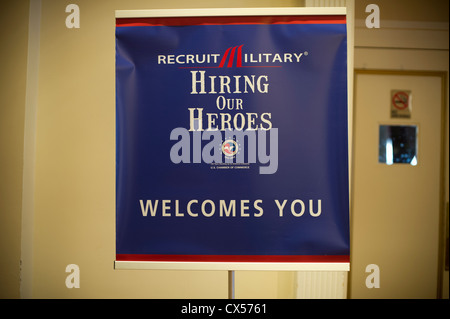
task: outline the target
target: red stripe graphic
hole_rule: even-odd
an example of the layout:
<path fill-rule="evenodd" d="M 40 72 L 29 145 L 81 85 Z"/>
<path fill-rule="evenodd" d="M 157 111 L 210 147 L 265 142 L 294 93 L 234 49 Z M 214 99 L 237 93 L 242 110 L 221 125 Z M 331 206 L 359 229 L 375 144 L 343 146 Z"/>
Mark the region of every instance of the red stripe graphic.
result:
<path fill-rule="evenodd" d="M 226 50 L 222 58 L 218 67 L 219 68 L 223 68 L 227 59 L 229 54 L 229 59 L 227 64 L 227 68 L 231 68 L 233 65 L 235 54 L 236 56 L 236 67 L 242 67 L 242 48 L 243 44 L 238 47 L 231 47 Z M 193 68 L 191 67 L 179 67 L 182 68 Z M 235 53 L 237 48 L 237 56 Z M 196 68 L 200 68 L 198 67 L 193 67 Z M 231 54 L 230 52 L 231 49 Z"/>
<path fill-rule="evenodd" d="M 296 263 L 301 262 L 309 262 L 320 263 L 324 262 L 343 263 L 347 263 L 351 260 L 348 255 L 172 255 L 150 254 L 116 254 L 116 261 L 138 261 L 161 262 L 277 262 L 281 263 L 285 262 L 288 263 L 292 262 Z"/>
<path fill-rule="evenodd" d="M 228 48 L 225 52 L 223 57 L 222 57 L 221 61 L 219 65 L 219 68 L 223 68 L 224 65 L 230 50 L 232 49 L 230 48 Z"/>
<path fill-rule="evenodd" d="M 232 47 L 228 48 L 225 52 L 220 62 L 218 67 L 213 67 L 209 66 L 205 67 L 198 66 L 188 67 L 179 67 L 180 69 L 193 68 L 223 68 L 225 65 L 226 61 L 229 55 L 229 59 L 227 64 L 227 68 L 231 68 L 233 65 L 235 55 L 236 57 L 236 67 L 247 67 L 242 65 L 242 49 L 243 45 L 239 45 L 241 46 Z M 262 67 L 260 66 L 252 66 L 255 67 Z M 237 52 L 236 54 L 236 50 L 237 48 Z M 230 52 L 231 49 L 231 54 Z"/>
<path fill-rule="evenodd" d="M 240 45 L 238 48 L 237 57 L 237 65 L 235 66 L 239 67 L 242 67 L 242 46 L 244 45 Z"/>
<path fill-rule="evenodd" d="M 204 25 L 222 25 L 226 24 L 235 25 L 264 24 L 346 24 L 346 15 L 327 15 L 325 16 L 247 16 L 213 17 L 175 17 L 153 18 L 116 18 L 116 27 L 143 26 L 181 26 Z"/>
<path fill-rule="evenodd" d="M 231 52 L 230 57 L 228 62 L 227 67 L 230 68 L 232 67 L 235 53 L 236 49 L 236 47 L 233 47 Z"/>

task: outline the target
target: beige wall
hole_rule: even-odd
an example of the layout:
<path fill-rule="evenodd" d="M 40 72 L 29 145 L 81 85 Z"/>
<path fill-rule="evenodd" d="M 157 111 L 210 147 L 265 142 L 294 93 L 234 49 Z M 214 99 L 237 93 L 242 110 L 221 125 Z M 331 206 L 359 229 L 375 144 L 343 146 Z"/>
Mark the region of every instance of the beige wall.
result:
<path fill-rule="evenodd" d="M 22 0 L 18 1 L 0 1 L 0 38 L 1 42 L 0 55 L 0 61 L 2 61 L 2 69 L 0 78 L 0 212 L 0 298 L 19 298 L 19 277 L 22 193 L 22 177 L 25 101 L 27 59 L 28 1 Z"/>
<path fill-rule="evenodd" d="M 365 13 L 365 9 L 368 4 L 378 4 L 380 11 L 380 16 L 383 21 L 420 21 L 425 22 L 434 21 L 449 22 L 449 0 L 429 0 L 425 1 L 421 0 L 394 0 L 396 1 L 388 0 L 355 0 L 356 9 L 355 14 L 356 19 L 365 19 L 369 13 Z"/>

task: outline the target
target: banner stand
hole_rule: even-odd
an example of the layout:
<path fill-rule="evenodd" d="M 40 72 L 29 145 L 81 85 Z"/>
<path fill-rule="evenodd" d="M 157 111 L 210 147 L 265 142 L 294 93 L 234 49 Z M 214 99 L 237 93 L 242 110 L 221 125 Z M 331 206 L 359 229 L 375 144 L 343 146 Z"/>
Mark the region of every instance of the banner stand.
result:
<path fill-rule="evenodd" d="M 347 103 L 347 91 L 343 91 L 343 76 L 337 76 L 344 73 L 346 66 L 344 58 L 347 53 L 343 49 L 346 40 L 342 40 L 342 31 L 335 31 L 331 26 L 345 26 L 346 8 L 239 8 L 239 9 L 117 10 L 115 15 L 120 24 L 116 24 L 116 50 L 120 53 L 115 57 L 120 62 L 116 65 L 116 92 L 118 104 L 118 111 L 123 112 L 118 115 L 118 131 L 122 133 L 117 135 L 117 163 L 116 181 L 117 183 L 117 209 L 116 209 L 116 259 L 114 269 L 141 269 L 144 270 L 218 270 L 218 271 L 227 271 L 228 276 L 228 299 L 235 299 L 235 271 L 251 270 L 251 271 L 350 271 L 349 248 L 349 239 L 348 239 L 348 189 L 339 186 L 344 182 L 347 183 L 348 173 L 344 169 L 348 169 L 347 158 L 335 150 L 335 144 L 328 141 L 343 141 L 348 139 L 347 134 L 348 113 L 344 112 L 343 103 Z M 208 78 L 211 81 L 220 78 L 224 87 L 233 82 L 224 82 L 226 79 L 240 80 L 246 74 L 243 70 L 264 70 L 263 75 L 259 75 L 257 85 L 266 83 L 268 89 L 268 83 L 263 82 L 270 77 L 274 84 L 271 86 L 271 92 L 274 91 L 272 102 L 285 96 L 280 94 L 277 90 L 281 91 L 280 85 L 277 86 L 277 77 L 281 77 L 281 71 L 291 75 L 291 69 L 303 67 L 307 70 L 316 69 L 316 58 L 326 61 L 317 69 L 321 72 L 308 73 L 314 80 L 303 78 L 301 82 L 305 89 L 303 92 L 309 98 L 301 103 L 314 105 L 319 107 L 308 107 L 308 117 L 297 117 L 298 121 L 303 121 L 301 125 L 292 121 L 293 115 L 290 112 L 282 112 L 275 109 L 277 117 L 273 116 L 287 127 L 295 127 L 307 131 L 307 127 L 311 132 L 319 132 L 319 137 L 328 137 L 325 140 L 328 144 L 316 143 L 307 135 L 296 135 L 295 139 L 290 140 L 291 136 L 287 136 L 288 139 L 283 140 L 287 146 L 297 145 L 304 142 L 306 150 L 323 151 L 324 154 L 336 154 L 340 156 L 328 162 L 319 161 L 326 169 L 319 171 L 321 174 L 329 170 L 340 174 L 333 173 L 329 186 L 323 187 L 317 182 L 314 176 L 310 179 L 311 189 L 303 189 L 303 193 L 316 195 L 309 198 L 298 198 L 296 193 L 290 191 L 299 188 L 299 184 L 293 181 L 301 181 L 303 175 L 313 174 L 314 170 L 298 170 L 297 164 L 278 170 L 287 176 L 284 179 L 278 175 L 258 176 L 252 178 L 265 181 L 271 179 L 276 181 L 266 185 L 287 185 L 284 188 L 280 186 L 275 193 L 282 193 L 282 196 L 262 200 L 260 197 L 252 198 L 255 218 L 262 216 L 263 205 L 267 205 L 266 213 L 263 218 L 271 218 L 274 221 L 263 225 L 265 228 L 251 237 L 245 233 L 246 240 L 251 240 L 255 247 L 265 247 L 264 244 L 267 237 L 260 234 L 271 233 L 274 223 L 280 224 L 284 230 L 293 230 L 292 224 L 281 222 L 288 218 L 301 218 L 312 227 L 304 226 L 303 233 L 310 234 L 311 238 L 306 238 L 309 241 L 314 240 L 314 251 L 298 255 L 308 258 L 298 259 L 289 257 L 297 256 L 285 250 L 286 245 L 281 245 L 281 251 L 273 255 L 273 259 L 267 258 L 265 251 L 253 251 L 249 256 L 243 255 L 240 250 L 232 254 L 213 251 L 219 256 L 223 255 L 243 256 L 247 258 L 215 259 L 203 251 L 192 253 L 189 251 L 178 256 L 205 256 L 209 258 L 196 258 L 181 259 L 177 257 L 178 255 L 168 255 L 164 258 L 164 253 L 143 250 L 141 253 L 130 253 L 130 251 L 139 251 L 133 244 L 140 241 L 141 236 L 150 232 L 143 225 L 165 225 L 170 220 L 178 221 L 183 217 L 187 219 L 194 214 L 195 216 L 187 220 L 187 225 L 170 232 L 159 232 L 165 236 L 163 239 L 154 240 L 153 243 L 164 243 L 164 238 L 167 243 L 177 243 L 185 238 L 173 238 L 174 234 L 184 234 L 184 231 L 192 228 L 192 225 L 200 224 L 207 220 L 214 212 L 214 209 L 208 211 L 206 208 L 214 207 L 223 207 L 217 203 L 228 203 L 228 193 L 220 193 L 222 197 L 200 201 L 192 197 L 188 204 L 188 211 L 178 212 L 178 197 L 185 194 L 172 194 L 175 197 L 168 199 L 168 197 L 152 198 L 147 199 L 140 193 L 142 189 L 153 189 L 146 183 L 146 180 L 139 178 L 137 180 L 144 184 L 126 184 L 125 182 L 133 181 L 131 177 L 134 176 L 149 176 L 148 180 L 161 182 L 156 190 L 159 192 L 166 181 L 167 175 L 161 178 L 159 172 L 170 166 L 172 170 L 173 162 L 156 160 L 163 156 L 161 151 L 146 154 L 131 153 L 137 149 L 141 150 L 142 148 L 133 148 L 134 146 L 146 143 L 146 150 L 160 150 L 158 147 L 149 147 L 149 145 L 159 146 L 160 137 L 150 139 L 151 133 L 164 131 L 173 127 L 165 127 L 165 123 L 175 123 L 175 119 L 183 124 L 192 117 L 201 116 L 192 111 L 188 112 L 188 106 L 196 105 L 198 97 L 202 98 L 200 105 L 221 110 L 226 106 L 218 104 L 219 99 L 213 101 L 214 94 L 217 93 L 219 81 L 217 87 L 212 86 L 207 93 L 201 85 L 207 71 L 213 75 Z M 245 33 L 226 33 L 236 35 L 235 42 L 218 49 L 198 47 L 203 42 L 195 42 L 195 51 L 203 53 L 196 58 L 205 60 L 193 60 L 195 57 L 191 51 L 184 51 L 176 55 L 171 51 L 168 54 L 158 53 L 152 61 L 155 63 L 149 64 L 148 43 L 144 41 L 125 42 L 126 36 L 135 35 L 140 29 L 139 27 L 151 25 L 152 27 L 159 27 L 163 20 L 170 17 L 171 27 L 160 28 L 173 38 L 164 37 L 158 50 L 161 50 L 181 39 L 190 39 L 170 30 L 182 30 L 176 26 L 184 24 L 188 19 L 199 18 L 196 20 L 200 26 L 202 17 L 218 17 L 218 23 L 221 22 L 220 17 L 229 17 L 230 27 L 235 28 L 232 17 L 317 16 L 312 22 L 292 20 L 276 22 L 284 23 L 288 26 L 297 24 L 305 25 L 305 30 L 317 30 L 310 34 L 315 35 L 304 38 L 307 39 L 303 47 L 289 47 L 286 52 L 270 53 L 263 45 L 260 49 L 255 39 L 259 37 L 245 38 Z M 174 88 L 186 95 L 178 102 L 178 95 L 175 100 L 177 103 L 172 101 L 175 96 L 164 90 L 164 87 L 159 88 L 159 80 L 154 83 L 153 78 L 145 78 L 141 84 L 149 82 L 152 85 L 147 85 L 145 91 L 141 85 L 130 91 L 128 84 L 138 83 L 134 76 L 148 74 L 135 72 L 135 69 L 144 65 L 156 73 L 178 81 L 173 81 Z M 340 102 L 341 108 L 329 107 L 327 100 L 321 104 L 307 89 L 311 83 L 326 83 L 332 77 L 333 81 L 330 82 L 334 91 L 330 92 L 330 96 Z M 249 177 L 253 171 L 235 169 L 219 170 L 216 166 L 208 167 L 205 174 L 200 176 L 207 181 L 217 181 L 212 179 L 213 174 L 218 175 L 228 173 L 228 179 L 235 189 L 240 187 L 245 190 L 245 183 L 235 183 L 243 173 L 248 173 Z M 159 118 L 152 113 L 152 116 L 147 116 L 148 104 L 143 101 L 149 100 L 149 96 L 154 99 L 160 95 L 158 90 L 163 90 L 166 100 L 158 100 L 154 103 L 160 106 L 171 101 L 171 103 L 186 112 L 163 112 L 156 108 L 154 111 L 161 117 L 150 126 L 148 121 Z M 258 87 L 253 83 L 251 88 L 255 87 L 253 96 L 242 95 L 240 110 L 243 103 L 250 124 L 254 122 L 256 112 L 264 106 L 252 102 L 256 95 L 265 93 L 270 98 L 272 95 L 265 91 L 263 86 Z M 313 126 L 319 122 L 307 121 L 306 118 L 321 119 L 335 130 L 326 135 L 319 130 L 320 125 Z M 240 197 L 233 200 L 241 201 L 241 214 L 248 218 L 249 207 L 247 206 L 249 199 Z M 332 50 L 322 50 L 322 43 L 330 43 L 321 39 L 336 39 Z M 301 158 L 306 164 L 303 166 L 310 167 L 317 162 L 317 158 L 328 158 L 317 153 L 315 159 L 309 161 L 306 157 Z M 197 211 L 188 215 L 189 209 L 193 207 L 204 211 L 205 218 L 200 219 Z M 178 165 L 178 170 L 170 176 L 178 176 L 179 173 L 186 173 L 186 166 Z M 152 164 L 164 165 L 155 170 L 142 158 L 148 158 Z M 266 194 L 265 183 L 256 184 L 261 193 Z M 232 93 L 241 93 L 246 82 L 240 86 L 237 85 Z M 242 24 L 245 26 L 257 25 L 260 23 L 254 19 L 247 24 Z M 244 75 L 234 75 L 230 72 L 236 68 Z M 292 147 L 282 148 L 289 151 L 292 156 L 284 158 L 293 159 L 291 157 L 297 153 L 292 153 Z M 129 115 L 125 106 L 132 105 L 134 110 Z M 296 90 L 289 91 L 295 99 L 299 97 Z M 319 232 L 313 231 L 316 228 L 325 233 L 327 236 L 320 237 Z M 341 60 L 331 56 L 335 49 Z M 184 77 L 169 76 L 170 74 L 188 74 Z M 130 92 L 137 92 L 143 96 L 133 97 Z M 204 228 L 220 238 L 221 235 L 211 231 L 212 228 Z M 283 182 L 288 178 L 293 180 L 292 185 Z M 198 172 L 197 165 L 188 175 Z M 260 126 L 266 129 L 268 118 Z M 158 257 L 146 259 L 146 253 Z M 232 189 L 221 185 L 223 192 Z M 278 137 L 278 128 L 274 126 L 275 136 Z M 139 140 L 133 139 L 129 141 L 124 137 L 130 136 Z M 270 211 L 281 212 L 277 214 L 268 215 Z M 269 56 L 273 56 L 273 61 L 266 62 Z M 328 69 L 323 67 L 324 64 L 334 66 Z M 325 27 L 317 29 L 315 26 L 323 24 Z M 133 207 L 134 214 L 129 214 L 130 207 Z M 325 223 L 326 231 L 319 226 Z M 221 71 L 219 78 L 214 71 Z M 152 17 L 152 25 L 146 19 Z M 210 64 L 204 66 L 198 63 L 203 62 Z M 157 94 L 148 93 L 150 88 Z M 259 237 L 262 242 L 255 245 Z M 195 66 L 185 64 L 196 62 Z M 212 29 L 214 24 L 206 24 Z M 286 37 L 292 33 L 282 33 Z M 140 104 L 132 104 L 137 101 L 143 102 Z M 126 46 L 132 44 L 132 50 Z M 249 81 L 254 78 L 247 75 Z M 271 113 L 262 113 L 261 117 Z M 329 194 L 329 189 L 336 192 Z M 151 219 L 154 224 L 147 223 Z M 341 36 L 336 37 L 333 32 Z M 335 65 L 335 61 L 342 61 Z M 282 179 L 283 183 L 276 183 Z M 168 142 L 162 146 L 167 147 Z M 185 102 L 187 97 L 190 102 Z M 159 231 L 159 226 L 154 226 Z M 194 180 L 199 179 L 197 175 Z M 332 246 L 328 249 L 326 245 Z M 189 86 L 191 80 L 193 84 Z M 252 219 L 242 219 L 248 221 Z M 299 233 L 296 229 L 295 234 Z M 153 34 L 150 34 L 153 40 Z M 279 105 L 278 102 L 273 105 Z M 205 118 L 207 118 L 205 109 Z M 146 128 L 138 130 L 137 128 Z M 273 174 L 264 172 L 264 174 Z M 283 259 L 278 257 L 287 257 Z"/>
<path fill-rule="evenodd" d="M 228 299 L 235 299 L 235 272 L 234 270 L 232 271 L 228 271 Z"/>

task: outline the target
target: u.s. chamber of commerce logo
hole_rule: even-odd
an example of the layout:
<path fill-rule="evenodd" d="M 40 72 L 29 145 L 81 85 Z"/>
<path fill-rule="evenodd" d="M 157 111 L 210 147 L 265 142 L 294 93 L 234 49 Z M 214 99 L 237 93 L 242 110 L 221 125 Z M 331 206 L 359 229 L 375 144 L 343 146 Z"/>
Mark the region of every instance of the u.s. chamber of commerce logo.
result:
<path fill-rule="evenodd" d="M 222 150 L 223 154 L 227 157 L 233 157 L 237 154 L 239 150 L 239 146 L 237 142 L 233 140 L 229 139 L 227 140 L 225 140 L 222 144 Z"/>

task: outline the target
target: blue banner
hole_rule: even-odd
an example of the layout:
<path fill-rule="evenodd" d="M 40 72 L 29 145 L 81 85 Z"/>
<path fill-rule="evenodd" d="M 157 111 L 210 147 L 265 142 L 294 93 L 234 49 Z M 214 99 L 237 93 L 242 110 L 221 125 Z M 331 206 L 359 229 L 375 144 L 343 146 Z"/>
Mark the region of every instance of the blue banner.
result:
<path fill-rule="evenodd" d="M 116 260 L 129 261 L 320 262 L 349 262 L 349 203 L 347 103 L 347 49 L 345 16 L 257 16 L 251 17 L 143 18 L 117 18 L 116 26 Z"/>

